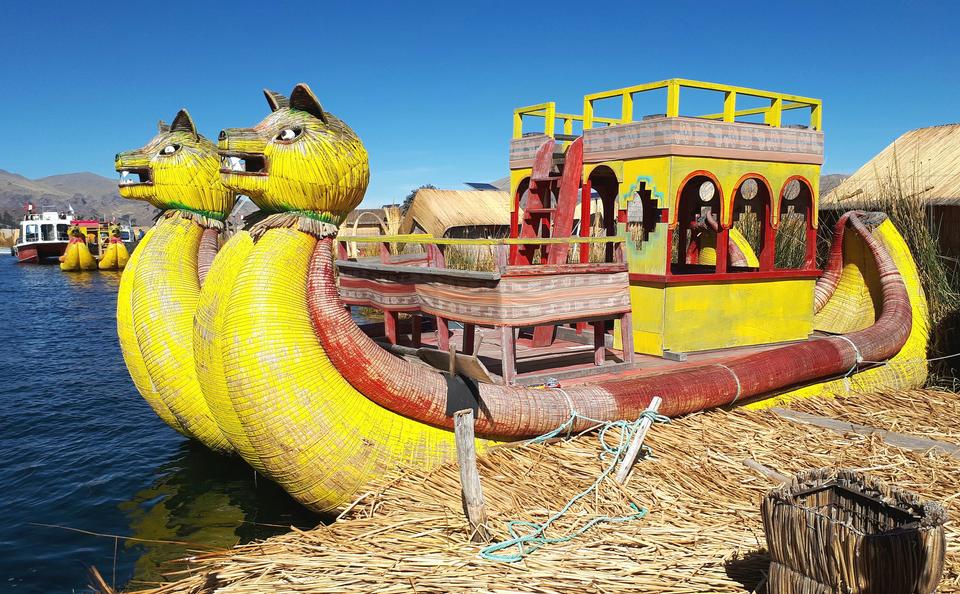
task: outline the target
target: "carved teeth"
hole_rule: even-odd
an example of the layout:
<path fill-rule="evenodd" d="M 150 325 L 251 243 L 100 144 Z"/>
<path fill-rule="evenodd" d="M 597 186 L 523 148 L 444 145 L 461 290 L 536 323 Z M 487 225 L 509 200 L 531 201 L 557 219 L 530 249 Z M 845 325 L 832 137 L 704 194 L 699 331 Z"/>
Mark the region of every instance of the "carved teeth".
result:
<path fill-rule="evenodd" d="M 245 160 L 235 156 L 223 156 L 221 159 L 221 168 L 234 171 L 243 172 L 245 171 Z"/>

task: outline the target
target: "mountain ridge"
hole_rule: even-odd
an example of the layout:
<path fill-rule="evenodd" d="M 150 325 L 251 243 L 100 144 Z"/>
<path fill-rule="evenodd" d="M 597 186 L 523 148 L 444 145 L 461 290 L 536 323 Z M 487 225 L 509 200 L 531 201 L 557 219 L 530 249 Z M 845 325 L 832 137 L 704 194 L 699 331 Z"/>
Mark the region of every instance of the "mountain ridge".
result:
<path fill-rule="evenodd" d="M 120 198 L 117 181 L 91 172 L 78 172 L 59 174 L 31 179 L 15 172 L 0 169 L 0 226 L 14 226 L 22 217 L 27 203 L 33 204 L 35 210 L 48 209 L 67 211 L 71 207 L 78 216 L 102 217 L 109 220 L 113 219 L 135 225 L 149 225 L 157 210 L 145 202 Z"/>

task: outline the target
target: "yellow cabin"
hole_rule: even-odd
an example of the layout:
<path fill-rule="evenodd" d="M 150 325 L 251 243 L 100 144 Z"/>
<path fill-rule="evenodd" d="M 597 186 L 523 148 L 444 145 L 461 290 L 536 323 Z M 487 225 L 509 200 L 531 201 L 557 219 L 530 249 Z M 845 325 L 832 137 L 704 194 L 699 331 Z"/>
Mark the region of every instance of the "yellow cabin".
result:
<path fill-rule="evenodd" d="M 581 249 L 580 261 L 627 262 L 632 310 L 632 344 L 637 353 L 682 358 L 689 352 L 806 339 L 813 331 L 813 288 L 820 271 L 816 268 L 816 241 L 818 182 L 823 159 L 822 104 L 820 100 L 752 89 L 680 79 L 674 79 L 586 95 L 581 115 L 556 112 L 554 102 L 515 109 L 510 155 L 513 237 L 549 236 L 558 196 L 558 172 L 574 162 L 582 166 L 580 236 L 600 235 L 622 238 L 622 244 L 608 243 L 600 252 Z M 716 114 L 682 115 L 684 90 L 714 91 L 718 102 Z M 667 90 L 663 113 L 637 118 L 633 110 L 636 95 Z M 595 106 L 604 101 L 620 101 L 620 118 L 594 117 Z M 808 123 L 783 126 L 783 112 L 802 109 L 809 113 Z M 548 163 L 536 159 L 549 139 L 557 141 Z M 738 97 L 765 103 L 759 108 L 737 109 Z M 511 264 L 530 264 L 516 249 L 511 254 Z M 623 344 L 619 320 L 614 334 L 617 349 Z M 582 155 L 569 155 L 573 145 L 581 144 Z M 539 120 L 540 129 L 530 133 L 531 120 Z M 590 213 L 592 203 L 601 205 L 600 212 Z M 743 121 L 762 117 L 762 122 Z"/>

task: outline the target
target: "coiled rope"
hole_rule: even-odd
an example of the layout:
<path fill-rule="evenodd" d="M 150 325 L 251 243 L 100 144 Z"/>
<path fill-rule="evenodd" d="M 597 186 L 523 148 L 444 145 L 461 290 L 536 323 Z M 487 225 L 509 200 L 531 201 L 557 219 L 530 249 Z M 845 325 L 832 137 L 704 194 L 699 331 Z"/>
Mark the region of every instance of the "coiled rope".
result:
<path fill-rule="evenodd" d="M 584 420 L 600 427 L 598 438 L 602 448 L 600 459 L 609 458 L 609 463 L 592 484 L 569 500 L 560 510 L 541 523 L 516 520 L 509 521 L 505 524 L 510 538 L 487 546 L 480 551 L 480 557 L 487 560 L 512 563 L 518 562 L 544 546 L 573 540 L 600 523 L 620 523 L 644 518 L 649 511 L 633 502 L 628 503 L 635 513 L 619 516 L 600 515 L 593 518 L 577 529 L 560 536 L 546 536 L 547 529 L 566 514 L 575 503 L 594 491 L 614 471 L 626 452 L 642 420 L 646 418 L 653 422 L 666 423 L 670 421 L 668 417 L 649 410 L 645 411 L 634 421 L 621 420 L 606 422 L 580 415 L 571 407 L 571 417 L 554 430 L 529 440 L 524 445 L 532 445 L 544 442 L 565 433 L 569 438 L 577 420 Z M 620 429 L 617 446 L 610 446 L 606 436 L 611 429 Z M 516 553 L 500 553 L 515 547 Z"/>

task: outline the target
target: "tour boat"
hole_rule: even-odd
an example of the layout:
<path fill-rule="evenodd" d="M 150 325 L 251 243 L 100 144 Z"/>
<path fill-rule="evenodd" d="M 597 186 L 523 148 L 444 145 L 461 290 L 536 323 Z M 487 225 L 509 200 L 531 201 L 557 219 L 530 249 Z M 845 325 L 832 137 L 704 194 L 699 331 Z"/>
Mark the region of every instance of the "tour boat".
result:
<path fill-rule="evenodd" d="M 68 231 L 72 218 L 69 214 L 55 211 L 43 211 L 39 213 L 34 213 L 31 208 L 20 222 L 19 238 L 12 251 L 20 263 L 41 263 L 47 261 L 54 261 L 62 255 L 69 241 Z"/>

